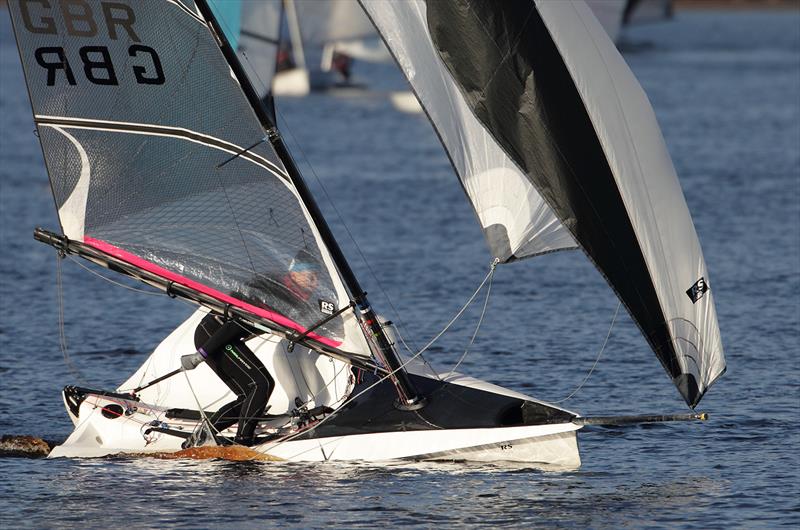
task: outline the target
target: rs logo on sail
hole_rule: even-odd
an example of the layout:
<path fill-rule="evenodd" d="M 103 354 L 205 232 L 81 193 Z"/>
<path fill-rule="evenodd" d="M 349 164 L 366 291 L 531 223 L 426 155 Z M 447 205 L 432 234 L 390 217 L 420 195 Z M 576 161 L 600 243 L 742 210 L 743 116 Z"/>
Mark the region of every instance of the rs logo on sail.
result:
<path fill-rule="evenodd" d="M 54 9 L 50 0 L 20 0 L 20 12 L 24 27 L 30 33 L 41 35 L 54 35 L 65 34 L 71 37 L 97 37 L 99 30 L 98 20 L 104 25 L 108 38 L 114 41 L 126 36 L 135 43 L 128 48 L 127 55 L 135 59 L 131 67 L 136 83 L 159 85 L 164 84 L 165 77 L 159 56 L 153 48 L 142 44 L 134 29 L 136 17 L 132 7 L 120 2 L 100 2 L 100 13 L 94 13 L 87 0 L 62 0 L 57 4 L 64 24 L 57 24 Z M 108 46 L 84 46 L 79 48 L 78 53 L 87 80 L 96 85 L 119 85 L 118 78 Z M 38 47 L 34 53 L 37 64 L 47 70 L 47 86 L 54 86 L 61 70 L 69 86 L 77 84 L 74 70 L 62 46 Z M 118 59 L 128 61 L 127 57 Z"/>

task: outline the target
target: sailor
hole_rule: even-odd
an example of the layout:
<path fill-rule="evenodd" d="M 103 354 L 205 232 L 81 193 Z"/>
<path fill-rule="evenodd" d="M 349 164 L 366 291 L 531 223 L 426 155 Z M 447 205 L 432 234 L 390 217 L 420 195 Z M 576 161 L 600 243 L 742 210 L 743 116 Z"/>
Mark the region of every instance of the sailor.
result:
<path fill-rule="evenodd" d="M 321 260 L 305 249 L 301 249 L 294 256 L 285 274 L 259 275 L 248 283 L 247 293 L 236 297 L 253 305 L 276 312 L 304 327 L 311 327 L 331 313 L 323 310 L 323 306 L 334 307 L 334 303 L 319 298 L 331 294 L 330 290 L 320 283 Z M 343 335 L 342 323 L 341 319 L 336 319 L 319 327 L 316 331 L 326 336 L 340 339 Z"/>
<path fill-rule="evenodd" d="M 204 361 L 236 396 L 234 400 L 224 405 L 209 418 L 214 434 L 218 433 L 238 423 L 234 443 L 251 447 L 255 442 L 255 433 L 258 423 L 262 420 L 265 409 L 275 385 L 274 380 L 264 365 L 246 344 L 247 339 L 258 334 L 256 330 L 236 320 L 226 320 L 219 315 L 209 313 L 200 323 L 195 332 L 196 353 L 181 356 L 182 367 L 186 370 L 192 370 Z M 304 250 L 300 250 L 292 261 L 278 288 L 273 285 L 269 290 L 272 298 L 288 304 L 293 298 L 295 304 L 307 301 L 318 286 L 318 264 L 312 255 Z M 185 447 L 202 444 L 206 435 L 204 428 L 183 442 Z M 218 437 L 216 441 L 225 443 L 225 439 Z M 258 302 L 245 297 L 252 303 Z"/>
<path fill-rule="evenodd" d="M 319 266 L 317 261 L 311 253 L 302 248 L 295 256 L 290 264 L 288 273 L 284 277 L 282 283 L 285 288 L 292 296 L 297 301 L 307 302 L 311 296 L 316 290 L 319 284 L 318 274 Z M 276 291 L 274 294 L 280 296 Z"/>

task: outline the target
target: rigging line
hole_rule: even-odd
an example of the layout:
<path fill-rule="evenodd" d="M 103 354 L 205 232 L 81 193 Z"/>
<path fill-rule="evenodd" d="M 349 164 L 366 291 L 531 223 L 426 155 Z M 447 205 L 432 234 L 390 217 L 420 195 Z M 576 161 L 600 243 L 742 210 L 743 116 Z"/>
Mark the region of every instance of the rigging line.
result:
<path fill-rule="evenodd" d="M 395 369 L 389 372 L 375 382 L 364 389 L 354 396 L 349 397 L 339 408 L 340 409 L 346 406 L 350 403 L 370 390 L 388 379 L 397 372 L 403 369 L 418 357 L 440 337 L 444 334 L 447 330 L 461 315 L 472 302 L 484 285 L 491 277 L 496 266 L 499 260 L 495 259 L 492 263 L 490 271 L 464 306 L 439 334 L 433 339 L 423 348 Z M 302 431 L 288 436 L 282 439 L 277 441 L 273 447 L 276 447 L 301 435 L 312 431 L 323 424 L 328 420 L 336 415 L 335 413 L 327 416 L 317 423 Z"/>
<path fill-rule="evenodd" d="M 71 255 L 65 256 L 81 268 L 90 273 L 104 280 L 113 285 L 124 288 L 131 291 L 152 296 L 163 296 L 165 293 L 141 289 L 126 285 L 120 282 L 118 282 L 86 266 Z"/>
<path fill-rule="evenodd" d="M 608 342 L 622 302 L 618 300 L 618 304 L 612 319 L 608 332 L 601 348 L 591 368 L 583 380 L 573 392 L 563 399 L 556 401 L 550 401 L 550 403 L 561 403 L 570 399 L 581 389 L 591 376 L 597 365 L 605 349 Z"/>
<path fill-rule="evenodd" d="M 88 267 L 71 255 L 65 255 L 68 259 L 86 271 L 100 278 L 113 285 L 138 293 L 153 296 L 164 296 L 166 293 L 135 288 L 116 281 Z M 188 305 L 192 306 L 196 305 L 189 301 L 178 297 L 178 300 Z M 139 384 L 141 384 L 146 376 L 146 368 L 139 380 Z M 148 357 L 147 365 L 149 366 L 153 361 L 152 355 Z M 85 386 L 91 386 L 86 383 L 84 381 Z"/>
<path fill-rule="evenodd" d="M 465 359 L 468 353 L 473 345 L 481 326 L 487 309 L 493 282 L 493 278 L 496 267 L 499 262 L 499 258 L 495 258 L 491 265 L 490 276 L 485 299 L 481 314 L 477 324 L 476 328 L 468 345 L 460 359 L 445 378 L 446 379 L 452 376 L 455 371 Z"/>
<path fill-rule="evenodd" d="M 419 352 L 407 360 L 397 368 L 388 373 L 355 395 L 350 397 L 339 406 L 339 409 L 343 408 L 356 399 L 375 387 L 387 380 L 397 372 L 403 369 L 421 354 L 421 352 Z M 301 435 L 312 431 L 323 424 L 328 420 L 336 416 L 336 414 L 330 414 L 315 424 L 306 429 L 288 436 L 280 440 L 276 441 L 272 448 L 276 447 L 283 443 L 290 441 Z"/>
<path fill-rule="evenodd" d="M 342 366 L 334 373 L 332 378 L 317 392 L 314 394 L 310 387 L 308 388 L 309 392 L 312 392 L 311 398 L 303 403 L 306 407 L 312 400 L 317 405 L 317 398 L 332 385 L 334 386 L 333 395 L 336 396 L 336 384 L 339 376 L 347 367 L 346 363 L 342 363 Z M 335 405 L 347 398 L 346 391 L 343 396 L 328 405 L 329 406 Z M 305 381 L 305 374 L 301 370 L 301 374 Z M 307 387 L 308 383 L 306 383 Z"/>
<path fill-rule="evenodd" d="M 74 377 L 85 386 L 91 386 L 82 375 L 80 371 L 75 367 L 71 361 L 68 350 L 66 333 L 65 328 L 63 283 L 62 276 L 61 255 L 57 253 L 57 291 L 59 318 L 59 344 L 65 364 Z"/>
<path fill-rule="evenodd" d="M 214 440 L 215 436 L 215 432 L 221 436 L 221 432 L 215 428 L 208 418 L 193 388 L 188 374 L 186 370 L 182 370 L 188 386 L 197 406 L 201 416 L 202 420 L 198 427 L 207 429 L 207 434 L 211 436 L 211 440 Z M 196 427 L 194 431 L 198 431 Z"/>
<path fill-rule="evenodd" d="M 296 386 L 299 390 L 300 382 L 301 377 L 306 390 L 306 395 L 311 395 L 312 399 L 317 396 L 312 390 L 310 385 L 306 377 L 305 371 L 299 366 L 300 378 L 297 377 L 294 364 L 290 358 L 287 346 L 281 345 L 283 346 L 280 350 L 283 354 L 289 367 Z M 319 395 L 328 386 L 324 387 L 319 391 Z M 306 404 L 311 400 L 308 400 L 303 403 Z M 294 356 L 296 361 L 298 356 Z"/>
<path fill-rule="evenodd" d="M 492 278 L 496 265 L 499 260 L 495 258 L 490 267 L 490 269 L 486 276 L 476 290 L 461 309 L 458 312 L 443 329 L 420 350 L 415 355 L 415 357 L 420 355 L 436 342 L 458 319 L 471 304 L 488 280 Z"/>

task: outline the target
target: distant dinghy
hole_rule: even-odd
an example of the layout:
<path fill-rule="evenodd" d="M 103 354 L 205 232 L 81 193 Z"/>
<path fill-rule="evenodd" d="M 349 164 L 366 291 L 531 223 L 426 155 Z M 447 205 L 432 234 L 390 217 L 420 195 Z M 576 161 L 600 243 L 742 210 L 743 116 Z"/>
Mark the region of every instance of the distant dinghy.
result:
<path fill-rule="evenodd" d="M 287 149 L 276 126 L 206 0 L 125 1 L 85 1 L 82 13 L 42 3 L 8 2 L 62 230 L 58 233 L 37 229 L 36 239 L 202 306 L 161 343 L 140 369 L 113 391 L 67 386 L 62 397 L 76 429 L 50 456 L 97 456 L 116 453 L 177 452 L 186 438 L 211 430 L 205 417 L 231 398 L 227 387 L 205 366 L 182 373 L 179 356 L 196 351 L 195 330 L 209 311 L 261 331 L 248 342 L 278 383 L 259 425 L 255 452 L 286 460 L 502 460 L 568 468 L 580 465 L 576 430 L 592 422 L 567 409 L 457 373 L 436 373 L 419 361 L 405 362 L 396 351 L 390 325 L 376 315 Z M 711 280 L 677 177 L 647 98 L 600 24 L 583 2 L 464 0 L 371 1 L 360 4 L 389 47 L 438 134 L 483 231 L 495 268 L 522 267 L 520 261 L 558 250 L 579 248 L 608 282 L 637 325 L 686 403 L 694 408 L 725 369 Z M 301 250 L 321 265 L 314 297 L 304 301 L 281 295 L 282 279 Z M 210 432 L 205 440 L 224 443 L 234 432 Z"/>

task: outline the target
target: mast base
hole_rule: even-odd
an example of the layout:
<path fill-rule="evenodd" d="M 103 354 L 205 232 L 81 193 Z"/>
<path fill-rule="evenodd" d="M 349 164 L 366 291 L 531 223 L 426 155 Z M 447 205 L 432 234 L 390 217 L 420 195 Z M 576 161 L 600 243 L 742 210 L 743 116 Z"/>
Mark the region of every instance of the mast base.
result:
<path fill-rule="evenodd" d="M 412 400 L 408 401 L 404 401 L 399 398 L 395 399 L 394 404 L 395 408 L 399 410 L 406 411 L 412 411 L 421 409 L 425 407 L 428 403 L 428 399 L 424 396 L 415 396 Z"/>

